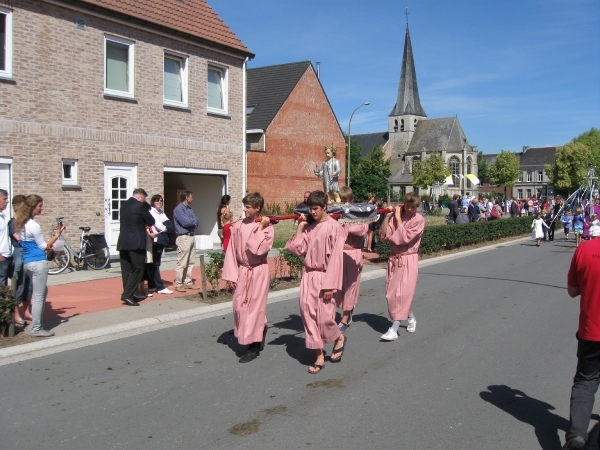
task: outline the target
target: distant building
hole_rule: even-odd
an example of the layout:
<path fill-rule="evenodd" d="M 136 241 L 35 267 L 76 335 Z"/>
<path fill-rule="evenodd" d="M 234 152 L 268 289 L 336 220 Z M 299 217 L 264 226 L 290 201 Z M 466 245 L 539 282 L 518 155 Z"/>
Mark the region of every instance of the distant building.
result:
<path fill-rule="evenodd" d="M 441 186 L 438 193 L 457 194 L 471 193 L 476 196 L 479 188 L 468 179 L 477 173 L 477 148 L 470 145 L 458 117 L 429 119 L 420 103 L 409 29 L 407 24 L 400 81 L 396 103 L 388 117 L 388 131 L 384 132 L 356 135 L 352 136 L 363 150 L 363 155 L 367 154 L 377 145 L 382 145 L 386 156 L 391 158 L 391 176 L 388 180 L 390 188 L 402 194 L 418 189 L 413 186 L 412 168 L 415 161 L 424 160 L 430 153 L 439 153 L 447 164 L 452 174 L 452 183 Z M 429 194 L 428 189 L 421 192 Z"/>
<path fill-rule="evenodd" d="M 333 144 L 338 150 L 337 158 L 341 161 L 343 170 L 345 163 L 345 139 L 325 92 L 310 61 L 247 69 L 246 145 L 247 155 L 248 192 L 260 191 L 267 203 L 276 203 L 282 206 L 302 200 L 304 192 L 323 188 L 322 181 L 313 173 L 316 166 L 320 167 L 325 158 L 324 148 Z M 344 169 L 338 180 L 343 184 Z"/>

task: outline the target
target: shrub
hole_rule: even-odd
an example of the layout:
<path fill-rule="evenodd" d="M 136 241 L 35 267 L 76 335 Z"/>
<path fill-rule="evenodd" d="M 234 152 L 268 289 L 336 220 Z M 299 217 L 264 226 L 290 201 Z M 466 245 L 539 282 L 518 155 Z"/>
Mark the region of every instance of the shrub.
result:
<path fill-rule="evenodd" d="M 280 205 L 277 203 L 266 203 L 261 213 L 262 215 L 267 216 L 278 216 L 282 215 Z"/>
<path fill-rule="evenodd" d="M 218 291 L 219 280 L 221 279 L 225 256 L 225 252 L 214 252 L 210 254 L 210 258 L 209 262 L 205 265 L 206 276 L 211 286 L 211 291 L 214 296 Z"/>
<path fill-rule="evenodd" d="M 280 256 L 287 262 L 289 269 L 289 275 L 291 280 L 295 281 L 301 279 L 303 260 L 304 262 L 304 257 L 299 257 L 294 255 L 287 250 L 284 249 L 280 251 Z"/>
<path fill-rule="evenodd" d="M 451 200 L 451 198 L 449 195 L 445 194 L 439 196 L 437 202 L 439 208 L 444 203 L 448 204 Z"/>
<path fill-rule="evenodd" d="M 7 286 L 0 286 L 0 336 L 5 336 L 9 324 L 12 319 L 12 313 L 16 305 L 16 302 L 13 291 Z M 8 322 L 6 318 L 10 318 Z"/>
<path fill-rule="evenodd" d="M 524 235 L 530 233 L 531 229 L 532 217 L 521 217 L 517 218 L 505 219 L 459 225 L 443 225 L 426 227 L 424 231 L 419 251 L 420 255 L 430 254 L 445 250 L 449 250 L 488 241 L 492 241 L 508 237 Z M 379 260 L 386 260 L 390 258 L 391 248 L 390 244 L 379 242 L 376 246 L 376 251 L 380 256 Z"/>

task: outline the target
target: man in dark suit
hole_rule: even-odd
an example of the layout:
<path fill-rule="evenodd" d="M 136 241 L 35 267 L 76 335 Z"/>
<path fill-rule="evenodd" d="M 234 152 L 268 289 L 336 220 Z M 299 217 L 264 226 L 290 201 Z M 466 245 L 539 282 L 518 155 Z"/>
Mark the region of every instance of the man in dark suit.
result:
<path fill-rule="evenodd" d="M 456 222 L 457 217 L 460 211 L 460 208 L 458 204 L 458 200 L 460 199 L 460 196 L 455 194 L 453 197 L 452 201 L 450 201 L 448 205 L 449 211 L 449 213 L 453 221 Z"/>
<path fill-rule="evenodd" d="M 123 203 L 120 210 L 120 233 L 117 244 L 121 262 L 121 270 L 124 290 L 121 296 L 122 301 L 129 306 L 139 306 L 139 303 L 135 301 L 134 296 L 137 287 L 142 280 L 146 259 L 146 238 L 147 234 L 146 227 L 154 225 L 155 221 L 150 212 L 150 207 L 145 201 L 147 195 L 146 191 L 137 187 L 133 192 L 133 196 Z"/>

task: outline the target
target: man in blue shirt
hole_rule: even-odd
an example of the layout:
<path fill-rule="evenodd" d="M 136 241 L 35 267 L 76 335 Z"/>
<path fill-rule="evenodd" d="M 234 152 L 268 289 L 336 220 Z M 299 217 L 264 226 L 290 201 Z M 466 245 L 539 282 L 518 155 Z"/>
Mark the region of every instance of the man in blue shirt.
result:
<path fill-rule="evenodd" d="M 192 276 L 196 252 L 195 239 L 195 231 L 198 226 L 199 222 L 197 217 L 190 206 L 193 200 L 193 195 L 192 191 L 185 190 L 180 195 L 181 203 L 174 208 L 173 215 L 173 219 L 174 229 L 177 236 L 176 240 L 177 250 L 177 261 L 175 269 L 175 289 L 179 292 L 186 292 L 186 289 L 200 289 L 193 283 Z"/>

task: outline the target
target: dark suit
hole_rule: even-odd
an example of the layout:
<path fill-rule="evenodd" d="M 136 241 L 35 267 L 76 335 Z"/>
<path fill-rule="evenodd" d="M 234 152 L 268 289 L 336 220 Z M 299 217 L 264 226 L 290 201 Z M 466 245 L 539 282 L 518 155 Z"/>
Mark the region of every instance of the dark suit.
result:
<path fill-rule="evenodd" d="M 146 256 L 146 225 L 153 225 L 155 221 L 151 214 L 149 205 L 145 202 L 138 201 L 135 197 L 132 197 L 122 204 L 120 211 L 120 232 L 117 244 L 117 250 L 119 251 L 121 262 L 121 270 L 124 290 L 121 299 L 132 299 L 137 287 L 142 279 L 145 268 Z"/>
<path fill-rule="evenodd" d="M 448 204 L 449 210 L 449 212 L 452 217 L 452 218 L 455 222 L 460 211 L 459 208 L 457 200 L 453 200 Z"/>

